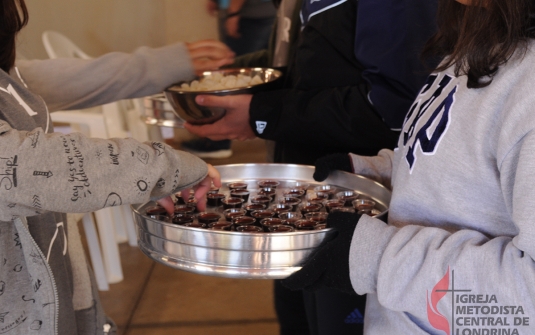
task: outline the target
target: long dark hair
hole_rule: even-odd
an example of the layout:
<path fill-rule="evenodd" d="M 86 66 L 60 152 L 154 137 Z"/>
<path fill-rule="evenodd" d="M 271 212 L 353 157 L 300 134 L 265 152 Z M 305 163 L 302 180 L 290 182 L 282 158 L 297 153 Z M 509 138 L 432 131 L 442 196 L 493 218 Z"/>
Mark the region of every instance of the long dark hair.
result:
<path fill-rule="evenodd" d="M 28 12 L 24 0 L 1 0 L 0 11 L 0 68 L 6 72 L 7 72 L 13 67 L 16 56 L 16 34 L 28 23 Z"/>
<path fill-rule="evenodd" d="M 438 19 L 438 31 L 430 40 L 424 49 L 424 58 L 447 57 L 437 70 L 442 71 L 454 64 L 456 75 L 468 75 L 468 88 L 478 88 L 488 86 L 492 81 L 493 76 L 497 73 L 499 66 L 505 64 L 517 50 L 521 53 L 525 52 L 528 38 L 535 38 L 535 0 L 472 0 L 471 6 L 463 5 L 453 0 L 439 0 Z"/>

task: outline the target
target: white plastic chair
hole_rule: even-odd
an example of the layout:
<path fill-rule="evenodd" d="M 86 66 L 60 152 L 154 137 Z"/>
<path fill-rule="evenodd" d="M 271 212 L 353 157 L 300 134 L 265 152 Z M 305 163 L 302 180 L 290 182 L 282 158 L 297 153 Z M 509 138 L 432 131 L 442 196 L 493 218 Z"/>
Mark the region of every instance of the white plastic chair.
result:
<path fill-rule="evenodd" d="M 104 124 L 111 138 L 112 137 L 120 137 L 122 138 L 130 136 L 140 141 L 147 141 L 153 137 L 149 135 L 151 130 L 140 120 L 141 111 L 137 109 L 138 105 L 133 103 L 133 100 L 124 100 L 102 105 L 102 111 L 104 120 Z M 68 38 L 57 31 L 48 30 L 43 32 L 42 39 L 45 49 L 50 58 L 72 58 L 91 59 L 92 57 L 87 54 Z M 68 111 L 65 113 L 79 113 L 79 111 Z M 62 113 L 62 117 L 67 116 Z"/>
<path fill-rule="evenodd" d="M 68 38 L 59 32 L 49 30 L 43 32 L 42 36 L 42 40 L 46 51 L 50 59 L 61 58 L 74 58 L 91 59 L 92 57 L 88 55 L 84 52 L 75 44 Z"/>
<path fill-rule="evenodd" d="M 123 279 L 123 275 L 117 243 L 128 241 L 130 245 L 137 246 L 137 238 L 131 210 L 126 204 L 122 206 L 105 208 L 95 212 L 85 214 L 82 220 L 89 248 L 90 256 L 99 290 L 109 290 L 109 283 L 117 283 Z M 121 138 L 128 137 L 128 133 L 123 126 L 125 122 L 122 115 L 121 102 L 114 102 L 90 109 L 73 111 L 59 111 L 51 113 L 51 117 L 54 122 L 66 123 L 70 124 L 72 129 L 81 132 L 90 137 L 105 138 L 117 137 Z M 74 57 L 86 59 L 92 59 L 70 40 L 59 32 L 51 31 L 45 31 L 42 35 L 43 44 L 50 58 L 61 58 Z M 95 226 L 95 218 L 98 229 L 98 236 Z"/>

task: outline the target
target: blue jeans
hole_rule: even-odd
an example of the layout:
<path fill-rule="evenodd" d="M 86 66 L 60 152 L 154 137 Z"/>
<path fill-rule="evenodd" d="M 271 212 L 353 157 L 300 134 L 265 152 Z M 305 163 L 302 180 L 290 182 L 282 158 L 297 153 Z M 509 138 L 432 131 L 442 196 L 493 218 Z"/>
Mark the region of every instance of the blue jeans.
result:
<path fill-rule="evenodd" d="M 237 56 L 268 48 L 268 43 L 274 21 L 274 17 L 270 17 L 268 18 L 257 18 L 253 19 L 247 18 L 240 18 L 239 23 L 239 28 L 240 38 L 233 38 L 221 33 L 221 40 L 226 44 L 235 52 Z M 221 31 L 224 32 L 224 21 L 222 21 L 220 27 Z"/>

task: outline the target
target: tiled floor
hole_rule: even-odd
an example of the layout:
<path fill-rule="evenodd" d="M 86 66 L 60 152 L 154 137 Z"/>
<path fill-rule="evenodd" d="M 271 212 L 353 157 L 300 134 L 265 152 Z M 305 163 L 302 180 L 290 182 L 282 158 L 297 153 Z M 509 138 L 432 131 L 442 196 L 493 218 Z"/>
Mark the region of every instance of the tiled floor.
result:
<path fill-rule="evenodd" d="M 125 278 L 122 282 L 110 285 L 110 290 L 100 293 L 107 314 L 114 319 L 119 327 L 119 335 L 139 335 L 143 334 L 158 335 L 194 335 L 229 334 L 240 335 L 244 334 L 269 335 L 278 334 L 278 325 L 274 313 L 272 295 L 272 280 L 250 280 L 213 277 L 194 274 L 170 268 L 155 262 L 142 254 L 140 250 L 123 242 L 120 246 L 121 261 Z M 258 139 L 244 142 L 234 141 L 232 146 L 234 153 L 231 158 L 218 160 L 207 161 L 214 165 L 241 163 L 261 163 L 266 161 L 266 153 L 264 141 Z"/>

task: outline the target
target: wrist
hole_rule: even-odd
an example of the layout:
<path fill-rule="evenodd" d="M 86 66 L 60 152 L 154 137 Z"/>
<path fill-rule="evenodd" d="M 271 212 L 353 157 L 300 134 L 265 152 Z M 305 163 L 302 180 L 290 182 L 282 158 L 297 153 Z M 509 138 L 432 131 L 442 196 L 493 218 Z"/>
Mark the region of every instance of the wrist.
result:
<path fill-rule="evenodd" d="M 255 132 L 255 136 L 265 139 L 275 140 L 275 138 L 277 127 L 277 121 L 282 111 L 282 103 L 284 94 L 284 90 L 276 90 L 272 91 L 264 91 L 253 94 L 250 104 L 249 111 L 249 123 L 251 128 Z"/>
<path fill-rule="evenodd" d="M 378 219 L 363 215 L 359 221 L 353 234 L 349 253 L 350 275 L 355 290 L 358 294 L 377 293 L 377 285 L 381 261 L 389 244 L 399 229 L 393 226 L 388 225 Z M 362 269 L 368 269 L 363 272 Z"/>

